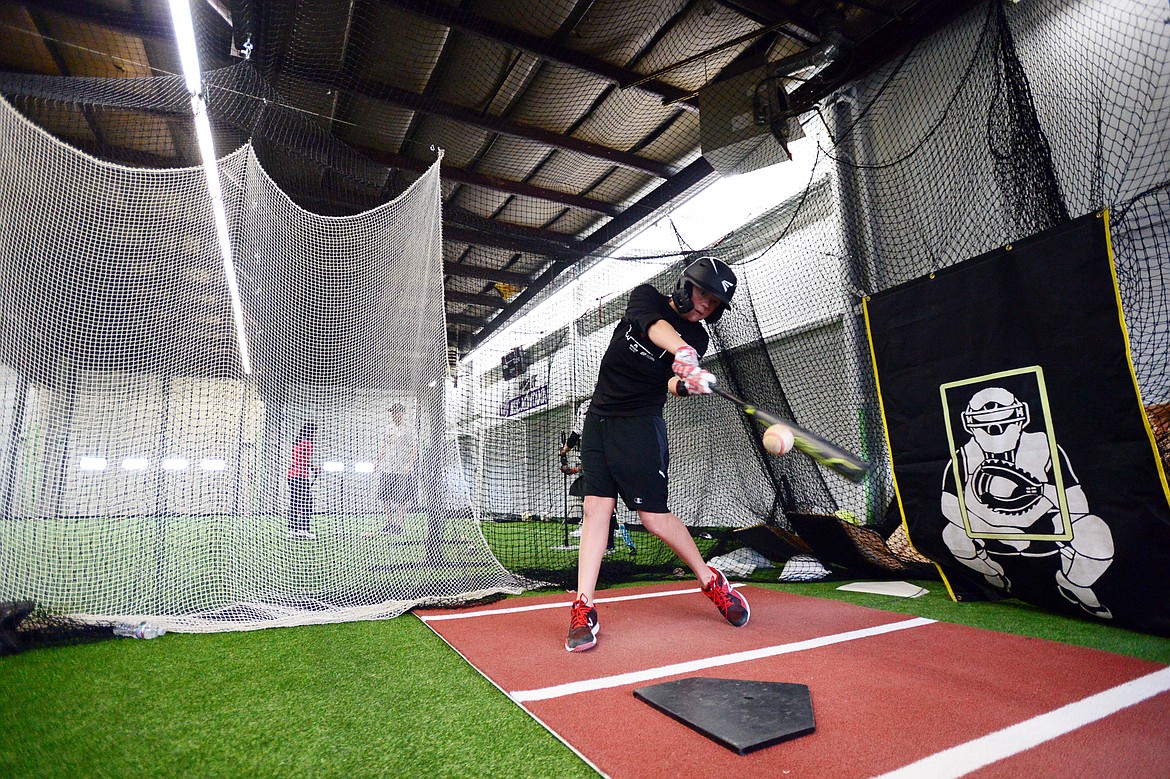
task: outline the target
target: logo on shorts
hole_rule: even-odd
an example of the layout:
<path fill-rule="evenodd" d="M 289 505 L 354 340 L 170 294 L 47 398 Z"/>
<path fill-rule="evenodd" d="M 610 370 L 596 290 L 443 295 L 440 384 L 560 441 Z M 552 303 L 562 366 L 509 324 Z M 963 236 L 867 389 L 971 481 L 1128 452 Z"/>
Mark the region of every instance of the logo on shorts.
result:
<path fill-rule="evenodd" d="M 640 505 L 643 503 L 643 499 L 640 497 L 635 497 L 633 501 L 636 505 Z"/>

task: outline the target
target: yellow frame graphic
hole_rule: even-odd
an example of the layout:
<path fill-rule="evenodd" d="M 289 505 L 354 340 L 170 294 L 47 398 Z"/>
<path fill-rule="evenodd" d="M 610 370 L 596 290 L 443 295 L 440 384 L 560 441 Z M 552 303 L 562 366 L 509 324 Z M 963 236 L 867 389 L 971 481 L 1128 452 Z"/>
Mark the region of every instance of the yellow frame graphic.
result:
<path fill-rule="evenodd" d="M 951 463 L 960 511 L 966 533 L 970 538 L 1063 541 L 1071 540 L 1073 535 L 1065 491 L 1061 460 L 1055 437 L 1042 366 L 1037 365 L 1004 371 L 942 384 L 939 389 L 951 458 Z M 1059 511 L 1062 519 L 1063 532 L 1058 534 L 996 533 L 973 532 L 964 499 L 965 485 L 960 475 L 954 431 L 951 424 L 952 414 L 948 399 L 948 390 L 986 382 L 1005 377 L 1023 375 L 1033 373 L 1036 378 L 1050 459 L 1053 465 Z"/>

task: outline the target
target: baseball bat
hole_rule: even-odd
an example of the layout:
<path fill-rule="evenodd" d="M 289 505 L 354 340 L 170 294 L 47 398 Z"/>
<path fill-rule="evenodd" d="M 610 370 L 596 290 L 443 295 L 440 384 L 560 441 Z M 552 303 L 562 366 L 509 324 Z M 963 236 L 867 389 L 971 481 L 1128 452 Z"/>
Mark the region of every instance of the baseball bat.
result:
<path fill-rule="evenodd" d="M 793 446 L 820 464 L 851 481 L 858 482 L 862 481 L 868 473 L 870 467 L 868 463 L 816 434 L 745 401 L 715 385 L 711 385 L 713 392 L 737 404 L 744 412 L 766 428 L 776 424 L 786 425 L 793 433 Z"/>
<path fill-rule="evenodd" d="M 631 556 L 636 555 L 636 548 L 631 536 L 624 523 L 619 525 L 624 541 L 630 552 Z"/>

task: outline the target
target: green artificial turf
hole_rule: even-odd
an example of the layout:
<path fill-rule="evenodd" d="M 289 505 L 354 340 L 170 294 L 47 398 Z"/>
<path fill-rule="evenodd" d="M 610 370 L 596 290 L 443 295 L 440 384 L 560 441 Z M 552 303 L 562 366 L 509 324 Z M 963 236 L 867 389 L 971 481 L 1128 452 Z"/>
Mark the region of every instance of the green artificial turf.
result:
<path fill-rule="evenodd" d="M 38 650 L 0 659 L 0 682 L 5 704 L 0 709 L 0 777 L 128 776 L 142 774 L 211 777 L 369 776 L 470 777 L 574 777 L 595 775 L 589 767 L 483 678 L 415 617 L 407 615 L 391 620 L 216 634 L 170 634 L 152 641 L 120 639 L 80 646 Z M 953 603 L 938 580 L 916 582 L 932 591 L 921 598 L 905 599 L 836 590 L 840 582 L 780 584 L 755 581 L 751 584 L 799 594 L 850 601 L 859 605 L 1071 643 L 1170 664 L 1170 640 L 1047 613 L 1013 600 L 996 603 Z M 515 651 L 525 651 L 520 637 Z"/>
<path fill-rule="evenodd" d="M 381 776 L 469 777 L 474 776 L 594 776 L 590 768 L 513 704 L 413 616 L 390 620 L 219 634 L 170 634 L 151 641 L 121 639 L 74 647 L 38 650 L 0 660 L 0 684 L 6 699 L 0 714 L 0 777 L 69 777 L 153 775 L 214 777 Z"/>

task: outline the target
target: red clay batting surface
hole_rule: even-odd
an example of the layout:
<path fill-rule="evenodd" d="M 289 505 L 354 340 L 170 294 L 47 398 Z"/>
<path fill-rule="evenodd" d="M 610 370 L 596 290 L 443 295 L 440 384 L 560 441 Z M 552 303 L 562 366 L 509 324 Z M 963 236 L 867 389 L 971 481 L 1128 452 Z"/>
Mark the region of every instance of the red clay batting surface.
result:
<path fill-rule="evenodd" d="M 570 595 L 509 600 L 471 609 L 418 611 L 418 616 L 476 668 L 600 772 L 611 777 L 828 777 L 844 779 L 880 776 L 934 779 L 943 777 L 1170 776 L 1170 667 L 1120 655 L 752 587 L 742 588 L 751 606 L 751 623 L 738 629 L 728 625 L 692 582 L 612 590 L 597 598 L 600 626 L 597 647 L 585 653 L 568 653 L 563 645 L 568 626 Z M 810 687 L 816 732 L 741 756 L 634 698 L 633 689 L 687 677 L 707 677 L 804 684 Z"/>

